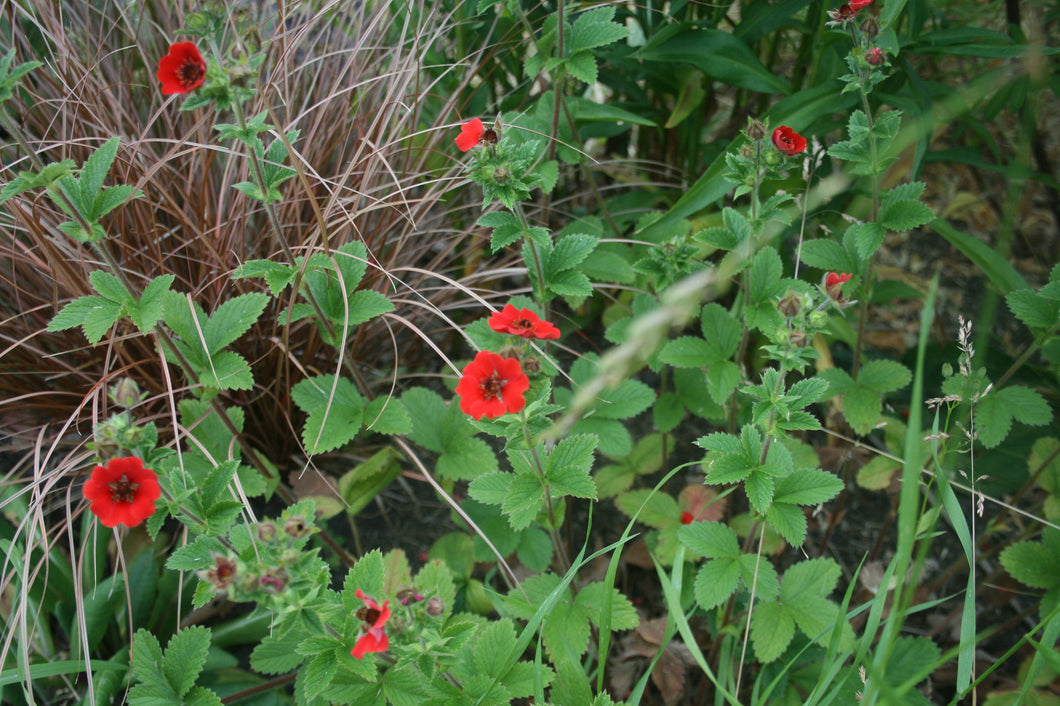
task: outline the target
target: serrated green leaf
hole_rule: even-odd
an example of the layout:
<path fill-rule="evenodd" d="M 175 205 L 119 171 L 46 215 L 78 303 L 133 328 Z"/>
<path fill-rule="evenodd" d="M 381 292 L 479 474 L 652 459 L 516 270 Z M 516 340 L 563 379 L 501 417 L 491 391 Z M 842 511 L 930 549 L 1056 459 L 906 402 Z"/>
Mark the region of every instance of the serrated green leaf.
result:
<path fill-rule="evenodd" d="M 540 483 L 534 476 L 527 474 L 520 474 L 513 478 L 509 487 L 509 493 L 502 504 L 502 510 L 508 516 L 511 527 L 515 530 L 524 530 L 543 508 L 543 490 Z"/>
<path fill-rule="evenodd" d="M 1013 578 L 1030 587 L 1049 590 L 1060 586 L 1060 558 L 1039 542 L 1018 542 L 1007 547 L 1003 550 L 1000 557 L 1002 565 Z"/>
<path fill-rule="evenodd" d="M 163 663 L 163 653 L 159 642 L 155 636 L 146 630 L 141 628 L 134 635 L 132 658 L 132 666 L 134 675 L 146 685 L 156 690 L 169 691 L 170 698 L 177 698 L 177 694 L 174 694 L 162 671 Z"/>
<path fill-rule="evenodd" d="M 836 496 L 843 489 L 843 481 L 833 474 L 817 469 L 802 469 L 794 471 L 788 476 L 778 481 L 773 499 L 775 503 L 785 503 L 799 505 L 813 505 L 825 502 Z"/>
<path fill-rule="evenodd" d="M 934 214 L 929 206 L 916 200 L 901 200 L 888 205 L 882 208 L 879 218 L 879 224 L 888 230 L 896 232 L 908 231 L 921 226 L 933 220 Z"/>
<path fill-rule="evenodd" d="M 202 686 L 194 686 L 183 698 L 181 702 L 182 706 L 223 706 L 224 703 L 218 695 L 212 691 Z"/>
<path fill-rule="evenodd" d="M 393 310 L 394 306 L 391 300 L 383 294 L 372 290 L 360 290 L 353 293 L 349 298 L 349 309 L 347 325 L 352 326 L 358 325 Z"/>
<path fill-rule="evenodd" d="M 766 514 L 767 523 L 790 545 L 794 547 L 801 546 L 805 539 L 807 530 L 807 524 L 805 516 L 801 508 L 793 504 L 774 502 L 769 508 Z"/>
<path fill-rule="evenodd" d="M 756 303 L 764 301 L 772 297 L 781 278 L 783 270 L 780 256 L 773 247 L 766 247 L 756 254 L 748 271 L 748 285 L 751 301 Z"/>
<path fill-rule="evenodd" d="M 583 609 L 587 617 L 595 624 L 601 625 L 605 592 L 610 594 L 610 629 L 615 630 L 628 630 L 637 627 L 640 621 L 636 610 L 630 600 L 616 588 L 612 586 L 608 587 L 602 581 L 595 581 L 583 587 L 575 598 L 575 604 Z"/>
<path fill-rule="evenodd" d="M 304 678 L 306 701 L 314 699 L 330 683 L 338 668 L 338 661 L 334 652 L 325 652 L 315 656 L 301 669 L 299 674 Z"/>
<path fill-rule="evenodd" d="M 718 304 L 712 302 L 703 306 L 700 318 L 701 331 L 704 338 L 713 350 L 713 357 L 717 360 L 729 359 L 737 350 L 741 335 L 741 328 L 729 312 Z"/>
<path fill-rule="evenodd" d="M 411 432 L 413 427 L 411 416 L 401 401 L 395 397 L 378 397 L 367 403 L 364 408 L 364 421 L 366 428 L 373 432 L 391 435 L 407 434 Z"/>
<path fill-rule="evenodd" d="M 840 567 L 836 561 L 830 558 L 821 558 L 804 560 L 789 567 L 785 573 L 781 585 L 780 597 L 783 602 L 793 604 L 797 603 L 806 595 L 826 596 L 834 590 L 841 573 Z"/>
<path fill-rule="evenodd" d="M 109 273 L 102 270 L 95 270 L 89 274 L 89 279 L 94 290 L 105 299 L 120 305 L 132 300 L 132 296 L 119 278 Z"/>
<path fill-rule="evenodd" d="M 837 621 L 839 610 L 837 605 L 823 596 L 807 594 L 800 596 L 798 600 L 786 604 L 790 609 L 798 628 L 809 638 L 822 645 L 827 645 L 831 638 L 831 633 Z M 843 624 L 846 633 L 850 630 L 848 625 Z M 845 646 L 849 639 L 839 643 Z"/>
<path fill-rule="evenodd" d="M 879 420 L 882 412 L 882 401 L 880 393 L 865 387 L 858 386 L 846 392 L 842 398 L 843 411 L 847 421 L 856 432 L 863 435 L 868 434 Z"/>
<path fill-rule="evenodd" d="M 182 696 L 190 690 L 205 664 L 211 638 L 211 631 L 202 626 L 192 626 L 181 629 L 170 639 L 165 652 L 163 671 L 167 680 L 178 695 Z"/>
<path fill-rule="evenodd" d="M 456 480 L 470 480 L 481 474 L 498 470 L 497 458 L 492 448 L 482 439 L 476 437 L 458 436 L 453 438 L 446 444 L 445 451 L 438 459 L 437 470 L 440 477 Z"/>
<path fill-rule="evenodd" d="M 737 589 L 741 573 L 739 563 L 733 558 L 722 558 L 710 561 L 703 565 L 697 574 L 693 588 L 693 592 L 698 604 L 706 610 L 716 607 L 728 599 Z"/>
<path fill-rule="evenodd" d="M 232 351 L 222 350 L 213 355 L 209 360 L 207 365 L 201 373 L 199 382 L 206 387 L 221 390 L 235 389 L 240 391 L 253 388 L 253 377 L 248 363 L 243 357 Z"/>
<path fill-rule="evenodd" d="M 857 375 L 857 384 L 868 388 L 882 394 L 894 391 L 906 386 L 912 379 L 911 373 L 907 367 L 895 361 L 879 359 L 870 361 L 863 366 Z"/>
<path fill-rule="evenodd" d="M 590 51 L 581 51 L 568 56 L 563 64 L 570 76 L 584 83 L 591 85 L 596 83 L 598 75 L 598 71 L 596 59 Z"/>
<path fill-rule="evenodd" d="M 1060 320 L 1060 302 L 1042 297 L 1030 289 L 1023 289 L 1010 292 L 1006 297 L 1006 302 L 1009 308 L 1018 319 L 1030 328 L 1053 328 Z"/>
<path fill-rule="evenodd" d="M 109 139 L 89 156 L 82 167 L 79 180 L 80 202 L 86 206 L 93 204 L 105 178 L 116 156 L 119 145 L 120 139 L 116 136 Z M 83 210 L 84 215 L 89 216 L 89 209 Z"/>
<path fill-rule="evenodd" d="M 570 37 L 569 51 L 573 52 L 579 50 L 592 49 L 613 43 L 628 36 L 629 30 L 625 27 L 613 21 L 615 7 L 605 6 L 596 8 L 580 14 L 573 24 Z"/>
<path fill-rule="evenodd" d="M 98 309 L 105 307 L 115 308 L 113 303 L 98 296 L 91 295 L 78 298 L 67 303 L 48 324 L 47 330 L 53 332 L 61 331 L 82 325 L 87 317 Z"/>
<path fill-rule="evenodd" d="M 705 340 L 691 336 L 684 336 L 668 342 L 659 353 L 658 357 L 661 362 L 677 367 L 699 367 L 708 365 L 715 360 L 712 349 Z"/>
<path fill-rule="evenodd" d="M 347 573 L 343 583 L 342 598 L 343 609 L 348 614 L 353 614 L 365 604 L 355 595 L 358 588 L 366 595 L 373 596 L 378 594 L 383 590 L 384 580 L 384 566 L 383 555 L 377 548 L 363 555 Z"/>
<path fill-rule="evenodd" d="M 887 232 L 885 228 L 878 223 L 871 222 L 867 223 L 853 224 L 848 227 L 845 237 L 853 240 L 858 257 L 864 262 L 871 258 L 883 243 Z"/>
<path fill-rule="evenodd" d="M 194 541 L 173 551 L 166 561 L 166 568 L 177 571 L 197 571 L 213 564 L 213 554 L 225 554 L 226 550 L 219 540 L 209 537 L 200 536 Z"/>
<path fill-rule="evenodd" d="M 218 307 L 202 328 L 208 352 L 214 354 L 240 337 L 258 320 L 269 301 L 269 297 L 262 293 L 251 292 L 230 299 Z"/>
<path fill-rule="evenodd" d="M 744 488 L 748 498 L 753 508 L 760 514 L 765 515 L 773 501 L 775 486 L 774 479 L 763 473 L 756 472 L 751 474 L 745 479 Z"/>
<path fill-rule="evenodd" d="M 759 603 L 754 606 L 754 611 L 751 618 L 751 638 L 756 657 L 763 663 L 769 663 L 775 661 L 787 648 L 794 636 L 795 620 L 790 610 L 785 606 L 773 601 Z"/>
<path fill-rule="evenodd" d="M 696 522 L 681 527 L 678 533 L 681 543 L 690 551 L 698 556 L 708 558 L 737 557 L 740 553 L 739 541 L 734 531 L 726 525 L 718 522 Z"/>
<path fill-rule="evenodd" d="M 363 423 L 364 401 L 352 382 L 342 377 L 336 379 L 330 375 L 322 375 L 301 381 L 291 389 L 291 397 L 298 407 L 308 414 L 302 436 L 307 451 L 312 454 L 332 450 L 350 441 L 360 430 Z"/>
<path fill-rule="evenodd" d="M 576 268 L 596 247 L 598 239 L 590 235 L 581 233 L 568 235 L 558 240 L 553 251 L 549 254 L 546 269 L 546 278 L 555 273 Z"/>
<path fill-rule="evenodd" d="M 132 185 L 117 185 L 119 186 L 108 187 L 98 194 L 87 217 L 91 221 L 96 221 L 106 215 L 132 197 L 139 197 L 144 195 Z"/>
<path fill-rule="evenodd" d="M 1051 408 L 1038 391 L 1019 385 L 1012 385 L 999 390 L 994 391 L 1009 407 L 1013 418 L 1020 423 L 1035 426 L 1040 426 L 1048 423 L 1052 418 Z"/>
<path fill-rule="evenodd" d="M 300 639 L 295 633 L 288 633 L 282 636 L 275 634 L 267 635 L 260 641 L 251 654 L 250 659 L 251 666 L 255 671 L 272 675 L 282 674 L 291 671 L 300 665 L 305 658 L 295 650 L 299 643 Z"/>
<path fill-rule="evenodd" d="M 615 389 L 602 392 L 595 406 L 595 415 L 599 418 L 614 420 L 631 418 L 646 410 L 656 399 L 654 390 L 644 383 L 637 380 L 627 379 L 618 385 Z"/>
<path fill-rule="evenodd" d="M 658 492 L 644 489 L 622 494 L 616 500 L 616 505 L 621 512 L 647 525 L 661 528 L 680 522 L 681 510 L 676 501 L 671 496 Z"/>
<path fill-rule="evenodd" d="M 850 256 L 841 244 L 833 240 L 821 238 L 804 242 L 800 252 L 801 260 L 808 265 L 824 271 L 854 272 L 858 269 L 857 264 Z"/>

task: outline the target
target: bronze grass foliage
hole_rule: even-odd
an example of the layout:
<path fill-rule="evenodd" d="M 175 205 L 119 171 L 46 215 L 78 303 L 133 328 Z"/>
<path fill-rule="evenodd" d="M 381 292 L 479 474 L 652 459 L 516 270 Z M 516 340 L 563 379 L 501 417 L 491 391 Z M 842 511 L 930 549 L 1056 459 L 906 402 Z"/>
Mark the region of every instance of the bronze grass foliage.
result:
<path fill-rule="evenodd" d="M 45 163 L 70 158 L 79 164 L 110 136 L 119 135 L 122 143 L 106 184 L 133 184 L 144 193 L 105 217 L 106 248 L 134 287 L 166 272 L 175 276 L 174 290 L 187 293 L 207 311 L 245 290 L 266 291 L 263 280 L 230 280 L 229 273 L 247 260 L 265 258 L 286 262 L 285 249 L 299 257 L 361 240 L 374 260 L 363 283 L 392 297 L 396 308 L 392 316 L 355 329 L 344 352 L 373 392 L 386 395 L 400 366 L 438 360 L 420 338 L 452 332 L 444 308 L 469 304 L 460 275 L 475 272 L 476 282 L 491 276 L 481 263 L 467 261 L 471 228 L 478 206 L 470 188 L 446 194 L 460 178 L 460 162 L 451 141 L 458 108 L 451 101 L 471 79 L 482 56 L 469 56 L 464 65 L 424 70 L 425 48 L 444 39 L 452 21 L 426 2 L 408 5 L 342 3 L 325 13 L 297 3 L 263 4 L 227 8 L 228 61 L 260 43 L 266 55 L 245 112 L 249 117 L 266 110 L 269 124 L 301 131 L 289 162 L 298 174 L 283 185 L 283 201 L 272 205 L 275 217 L 231 186 L 254 178 L 242 143 L 219 141 L 211 125 L 235 120 L 210 108 L 180 111 L 181 97 L 162 96 L 153 72 L 171 42 L 188 38 L 178 32 L 186 18 L 168 2 L 73 4 L 58 15 L 53 3 L 31 2 L 32 18 L 10 7 L 4 22 L 23 29 L 14 33 L 17 62 L 38 59 L 46 64 L 29 75 L 9 106 L 30 146 Z M 166 397 L 182 395 L 183 378 L 174 367 L 164 375 L 156 341 L 119 322 L 97 346 L 88 345 L 80 329 L 48 334 L 46 324 L 69 300 L 91 293 L 88 273 L 106 266 L 89 247 L 74 242 L 55 227 L 67 218 L 44 193 L 28 192 L 9 201 L 0 217 L 0 423 L 5 445 L 27 448 L 44 425 L 71 418 L 82 436 L 107 415 L 105 386 L 121 375 L 133 376 L 150 395 L 137 415 L 168 421 Z M 336 370 L 336 354 L 307 322 L 284 325 L 276 316 L 291 301 L 289 289 L 233 347 L 254 366 L 256 388 L 228 400 L 245 408 L 249 441 L 278 463 L 298 452 L 295 412 L 286 391 L 305 375 Z M 2 152 L 1 184 L 33 164 L 12 140 Z"/>

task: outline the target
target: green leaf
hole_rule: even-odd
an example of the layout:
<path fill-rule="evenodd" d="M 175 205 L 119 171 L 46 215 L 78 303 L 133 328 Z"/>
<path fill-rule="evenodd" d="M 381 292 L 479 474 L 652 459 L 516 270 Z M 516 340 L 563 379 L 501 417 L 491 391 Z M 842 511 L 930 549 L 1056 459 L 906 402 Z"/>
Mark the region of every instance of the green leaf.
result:
<path fill-rule="evenodd" d="M 190 626 L 182 629 L 171 637 L 166 649 L 163 670 L 168 681 L 178 695 L 182 696 L 190 690 L 205 664 L 211 638 L 210 630 L 202 626 Z"/>
<path fill-rule="evenodd" d="M 751 638 L 756 657 L 763 663 L 773 662 L 784 653 L 794 636 L 795 621 L 791 610 L 779 603 L 771 601 L 755 604 L 751 620 Z"/>
<path fill-rule="evenodd" d="M 230 299 L 219 306 L 203 327 L 203 336 L 206 342 L 208 353 L 214 354 L 240 337 L 258 320 L 269 301 L 269 297 L 263 293 L 248 293 Z"/>
<path fill-rule="evenodd" d="M 612 21 L 616 8 L 609 6 L 595 8 L 580 14 L 573 24 L 570 38 L 569 51 L 572 52 L 604 46 L 615 42 L 628 36 L 629 30 L 625 27 Z"/>
<path fill-rule="evenodd" d="M 850 256 L 841 244 L 833 240 L 821 238 L 807 241 L 803 243 L 800 255 L 803 262 L 820 270 L 852 273 L 859 269 L 857 264 Z"/>
<path fill-rule="evenodd" d="M 817 469 L 802 469 L 794 471 L 788 476 L 778 481 L 773 499 L 774 503 L 785 503 L 799 505 L 814 505 L 825 502 L 836 496 L 843 489 L 843 481 L 833 474 Z"/>
<path fill-rule="evenodd" d="M 570 76 L 589 85 L 596 83 L 598 75 L 598 69 L 596 60 L 592 53 L 586 51 L 582 51 L 570 55 L 563 64 Z"/>
<path fill-rule="evenodd" d="M 879 224 L 888 230 L 898 232 L 907 231 L 921 226 L 931 221 L 934 217 L 931 208 L 917 200 L 902 200 L 891 204 L 882 209 L 879 218 Z"/>
<path fill-rule="evenodd" d="M 109 139 L 94 152 L 89 157 L 82 166 L 79 184 L 81 198 L 80 203 L 87 206 L 94 203 L 104 180 L 116 156 L 120 140 L 117 136 Z M 88 217 L 90 213 L 83 211 L 84 215 Z"/>
<path fill-rule="evenodd" d="M 798 603 L 805 595 L 829 595 L 835 588 L 841 571 L 837 562 L 831 558 L 823 557 L 815 559 L 804 560 L 793 565 L 785 572 L 781 586 L 780 598 L 784 603 Z"/>
<path fill-rule="evenodd" d="M 175 275 L 168 274 L 155 277 L 145 288 L 138 303 L 130 314 L 134 323 L 142 333 L 149 333 L 164 315 L 163 297 L 164 293 L 169 290 L 175 278 Z"/>
<path fill-rule="evenodd" d="M 502 504 L 502 511 L 509 516 L 509 522 L 513 530 L 524 530 L 543 508 L 544 493 L 540 483 L 534 476 L 527 474 L 522 474 L 514 476 L 509 487 L 509 493 Z"/>
<path fill-rule="evenodd" d="M 358 325 L 393 310 L 394 306 L 391 300 L 383 294 L 372 290 L 360 290 L 353 293 L 349 298 L 349 311 L 347 325 L 352 326 Z"/>
<path fill-rule="evenodd" d="M 88 220 L 94 222 L 106 215 L 132 197 L 139 197 L 144 195 L 133 186 L 127 185 L 117 185 L 105 189 L 97 195 L 87 216 Z"/>
<path fill-rule="evenodd" d="M 770 526 L 790 545 L 794 547 L 801 546 L 805 539 L 807 530 L 807 522 L 802 509 L 794 504 L 774 502 L 769 508 L 766 514 L 766 518 Z"/>
<path fill-rule="evenodd" d="M 899 362 L 880 359 L 871 361 L 865 364 L 858 373 L 857 384 L 882 394 L 897 390 L 908 385 L 912 378 L 911 371 Z"/>
<path fill-rule="evenodd" d="M 1060 586 L 1060 558 L 1041 543 L 1031 542 L 1018 542 L 1007 547 L 1002 551 L 1000 559 L 1003 566 L 1013 578 L 1030 587 L 1049 590 Z"/>
<path fill-rule="evenodd" d="M 300 670 L 299 674 L 303 679 L 306 700 L 311 701 L 331 682 L 338 668 L 338 660 L 335 652 L 323 652 L 310 659 L 304 667 Z"/>
<path fill-rule="evenodd" d="M 748 285 L 751 302 L 762 302 L 772 297 L 781 278 L 783 271 L 783 266 L 779 255 L 773 247 L 765 247 L 754 256 L 751 266 L 748 272 Z"/>
<path fill-rule="evenodd" d="M 243 357 L 232 351 L 219 351 L 211 357 L 200 375 L 200 383 L 206 387 L 221 390 L 233 389 L 244 390 L 253 388 L 253 379 L 249 364 Z"/>
<path fill-rule="evenodd" d="M 681 527 L 678 534 L 680 541 L 688 550 L 701 557 L 710 558 L 737 557 L 740 553 L 739 541 L 734 531 L 726 525 L 718 522 L 696 522 Z"/>
<path fill-rule="evenodd" d="M 134 676 L 153 690 L 159 691 L 175 700 L 179 699 L 178 695 L 174 693 L 162 671 L 164 659 L 161 647 L 156 637 L 148 631 L 141 628 L 134 635 L 132 658 L 132 665 Z"/>
<path fill-rule="evenodd" d="M 727 310 L 716 303 L 712 302 L 707 304 L 702 308 L 700 320 L 701 330 L 704 338 L 713 350 L 713 357 L 717 360 L 729 359 L 737 350 L 741 335 L 741 327 Z"/>
<path fill-rule="evenodd" d="M 89 274 L 89 279 L 94 290 L 104 298 L 122 306 L 133 299 L 131 295 L 119 278 L 102 270 L 95 270 Z"/>
<path fill-rule="evenodd" d="M 732 558 L 722 558 L 710 561 L 703 565 L 697 574 L 693 588 L 693 593 L 698 604 L 706 610 L 710 609 L 722 604 L 737 590 L 741 574 L 739 562 Z"/>
<path fill-rule="evenodd" d="M 173 551 L 166 561 L 166 567 L 175 571 L 198 571 L 213 563 L 213 553 L 225 555 L 227 551 L 220 541 L 211 537 L 200 536 L 194 541 Z"/>
<path fill-rule="evenodd" d="M 1035 426 L 1046 425 L 1052 418 L 1052 410 L 1041 394 L 1034 390 L 1020 385 L 1012 385 L 999 390 L 994 391 L 1009 408 L 1014 419 L 1020 423 Z"/>
<path fill-rule="evenodd" d="M 593 462 L 593 455 L 599 440 L 594 435 L 575 435 L 562 440 L 549 455 L 546 472 L 546 478 L 553 491 L 560 494 L 596 499 L 596 488 L 589 475 Z"/>
<path fill-rule="evenodd" d="M 848 227 L 845 238 L 853 240 L 859 258 L 864 262 L 871 258 L 882 244 L 886 236 L 886 229 L 878 223 L 868 222 L 870 223 L 853 224 Z"/>
<path fill-rule="evenodd" d="M 846 392 L 843 396 L 842 401 L 844 414 L 848 422 L 857 433 L 864 435 L 869 433 L 879 420 L 882 412 L 882 401 L 881 394 L 869 388 L 859 386 Z"/>
<path fill-rule="evenodd" d="M 467 480 L 472 479 L 483 473 L 494 471 L 498 469 L 497 458 L 492 448 L 482 439 L 474 437 L 458 436 L 452 438 L 446 443 L 445 452 L 438 458 L 437 471 L 440 477 L 456 480 Z"/>
<path fill-rule="evenodd" d="M 376 548 L 363 555 L 347 573 L 343 584 L 342 597 L 342 603 L 344 611 L 351 615 L 365 604 L 356 596 L 357 589 L 370 596 L 377 595 L 382 591 L 384 583 L 384 567 L 383 554 Z"/>
<path fill-rule="evenodd" d="M 278 675 L 292 671 L 302 663 L 304 656 L 295 651 L 301 638 L 291 632 L 281 636 L 274 633 L 266 636 L 260 641 L 251 654 L 250 659 L 251 666 L 255 671 L 271 675 Z"/>
<path fill-rule="evenodd" d="M 724 83 L 762 93 L 777 93 L 787 95 L 792 92 L 790 83 L 765 67 L 751 49 L 743 42 L 728 32 L 709 29 L 692 31 L 677 23 L 655 34 L 651 39 L 636 55 L 643 61 L 667 63 L 690 63 L 707 75 Z"/>
<path fill-rule="evenodd" d="M 620 495 L 616 500 L 616 505 L 621 512 L 647 525 L 655 527 L 665 527 L 680 522 L 681 510 L 677 503 L 671 496 L 658 492 L 654 492 L 648 489 L 641 489 Z"/>
<path fill-rule="evenodd" d="M 223 702 L 217 694 L 202 686 L 195 686 L 183 697 L 182 706 L 223 706 Z"/>
<path fill-rule="evenodd" d="M 746 479 L 744 485 L 744 489 L 753 508 L 760 514 L 765 515 L 773 501 L 775 486 L 773 478 L 761 472 L 756 472 L 749 475 Z"/>
<path fill-rule="evenodd" d="M 366 429 L 378 433 L 392 435 L 407 434 L 411 432 L 413 427 L 411 416 L 401 401 L 395 397 L 377 397 L 366 404 L 364 410 L 364 421 Z"/>
<path fill-rule="evenodd" d="M 610 420 L 625 419 L 633 417 L 650 407 L 655 400 L 655 392 L 651 387 L 637 380 L 626 379 L 614 389 L 601 392 L 594 409 L 596 417 Z"/>
<path fill-rule="evenodd" d="M 677 367 L 699 367 L 707 365 L 715 360 L 711 346 L 705 340 L 691 336 L 684 336 L 668 342 L 659 353 L 658 357 L 661 362 Z"/>
<path fill-rule="evenodd" d="M 1021 289 L 1009 293 L 1006 297 L 1006 302 L 1009 308 L 1018 319 L 1030 328 L 1048 329 L 1056 326 L 1060 319 L 1060 302 L 1045 298 L 1029 289 Z"/>
<path fill-rule="evenodd" d="M 308 414 L 302 434 L 302 439 L 308 453 L 315 454 L 333 450 L 353 439 L 362 428 L 364 417 L 364 401 L 351 381 L 341 377 L 337 379 L 330 375 L 322 375 L 299 382 L 291 390 L 291 397 L 299 407 Z"/>

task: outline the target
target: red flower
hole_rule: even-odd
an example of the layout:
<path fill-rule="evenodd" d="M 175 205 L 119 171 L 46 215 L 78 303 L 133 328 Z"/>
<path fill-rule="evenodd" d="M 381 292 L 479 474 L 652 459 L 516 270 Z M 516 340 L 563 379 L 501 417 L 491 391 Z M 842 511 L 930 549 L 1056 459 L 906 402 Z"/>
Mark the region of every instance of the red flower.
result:
<path fill-rule="evenodd" d="M 830 272 L 826 275 L 825 282 L 825 287 L 828 294 L 832 299 L 838 301 L 842 299 L 842 285 L 851 279 L 852 275 L 847 273 L 842 274 L 834 272 Z"/>
<path fill-rule="evenodd" d="M 175 94 L 184 94 L 202 85 L 206 74 L 207 65 L 196 46 L 190 42 L 183 42 L 171 45 L 169 53 L 160 60 L 157 75 L 158 80 L 162 83 L 162 93 L 166 95 Z"/>
<path fill-rule="evenodd" d="M 482 121 L 477 117 L 461 125 L 461 134 L 455 138 L 456 145 L 461 151 L 466 152 L 478 145 L 485 131 Z"/>
<path fill-rule="evenodd" d="M 781 153 L 790 156 L 798 154 L 805 150 L 807 143 L 806 139 L 789 127 L 785 126 L 780 126 L 773 131 L 772 140 L 774 144 Z"/>
<path fill-rule="evenodd" d="M 850 8 L 853 12 L 857 12 L 872 4 L 874 0 L 850 0 L 849 4 Z"/>
<path fill-rule="evenodd" d="M 96 466 L 83 488 L 84 497 L 90 501 L 90 511 L 98 517 L 104 526 L 111 527 L 121 524 L 131 527 L 137 526 L 153 514 L 155 510 L 154 502 L 160 497 L 161 491 L 156 475 L 152 470 L 144 468 L 140 459 L 135 457 L 113 458 L 104 466 Z"/>
<path fill-rule="evenodd" d="M 473 360 L 464 368 L 461 379 L 456 388 L 456 393 L 461 397 L 460 404 L 461 410 L 477 420 L 485 416 L 492 419 L 503 415 L 520 411 L 526 405 L 523 395 L 529 388 L 529 379 L 522 371 L 518 360 L 514 358 L 505 358 L 489 351 L 480 351 Z"/>
<path fill-rule="evenodd" d="M 502 311 L 493 313 L 488 321 L 489 325 L 494 331 L 516 335 L 529 339 L 533 338 L 544 339 L 559 339 L 560 331 L 552 324 L 539 318 L 537 314 L 530 309 L 517 309 L 511 304 L 507 304 Z"/>
<path fill-rule="evenodd" d="M 366 596 L 361 589 L 357 589 L 355 595 L 365 603 L 365 607 L 358 609 L 356 617 L 364 622 L 367 627 L 366 632 L 359 637 L 351 653 L 354 658 L 360 660 L 367 654 L 387 651 L 389 642 L 384 627 L 391 615 L 389 607 L 389 601 L 384 601 L 381 607 L 375 600 Z"/>
<path fill-rule="evenodd" d="M 825 24 L 829 26 L 840 26 L 849 21 L 855 19 L 856 13 L 848 2 L 835 9 L 827 11 L 831 21 Z"/>
<path fill-rule="evenodd" d="M 684 525 L 691 524 L 695 519 L 695 515 L 691 512 L 685 511 L 681 513 L 681 523 Z"/>

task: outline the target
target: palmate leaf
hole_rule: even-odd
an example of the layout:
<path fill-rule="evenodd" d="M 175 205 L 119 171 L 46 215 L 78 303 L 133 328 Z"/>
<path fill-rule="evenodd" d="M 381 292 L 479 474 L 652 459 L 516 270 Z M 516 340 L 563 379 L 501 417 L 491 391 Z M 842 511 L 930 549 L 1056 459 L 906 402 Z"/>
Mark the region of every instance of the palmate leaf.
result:
<path fill-rule="evenodd" d="M 363 422 L 364 400 L 350 380 L 340 377 L 337 381 L 333 375 L 321 375 L 301 381 L 291 389 L 291 398 L 300 409 L 308 414 L 302 436 L 307 451 L 312 454 L 332 450 L 352 440 L 361 429 Z"/>

